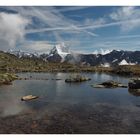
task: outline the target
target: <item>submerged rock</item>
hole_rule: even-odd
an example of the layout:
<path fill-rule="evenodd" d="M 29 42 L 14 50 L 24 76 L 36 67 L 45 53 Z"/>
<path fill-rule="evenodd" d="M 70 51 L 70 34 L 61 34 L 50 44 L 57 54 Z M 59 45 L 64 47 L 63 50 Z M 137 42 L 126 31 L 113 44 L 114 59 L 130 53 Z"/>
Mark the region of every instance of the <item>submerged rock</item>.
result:
<path fill-rule="evenodd" d="M 65 82 L 71 83 L 72 82 L 82 82 L 91 80 L 91 79 L 83 76 L 77 75 L 75 77 L 71 77 L 65 80 Z"/>
<path fill-rule="evenodd" d="M 129 90 L 128 88 L 129 93 L 135 96 L 140 96 L 140 78 L 134 78 L 136 79 L 131 79 L 128 84 Z"/>
<path fill-rule="evenodd" d="M 128 84 L 129 89 L 140 89 L 140 78 L 135 78 L 137 79 L 131 79 Z"/>
<path fill-rule="evenodd" d="M 136 96 L 140 96 L 140 89 L 128 89 L 129 93 L 132 95 Z"/>
<path fill-rule="evenodd" d="M 127 88 L 127 86 L 117 82 L 113 81 L 107 81 L 105 82 L 104 82 L 100 84 L 95 85 L 91 85 L 92 87 L 97 88 L 117 88 L 118 87 Z"/>
<path fill-rule="evenodd" d="M 28 95 L 26 96 L 24 96 L 20 99 L 23 101 L 34 100 L 32 99 L 40 98 L 38 96 Z"/>
<path fill-rule="evenodd" d="M 61 80 L 63 79 L 55 78 L 57 79 L 52 78 L 52 80 Z"/>
<path fill-rule="evenodd" d="M 92 87 L 97 88 L 105 88 L 105 86 L 103 85 L 97 84 L 99 85 L 91 85 Z"/>

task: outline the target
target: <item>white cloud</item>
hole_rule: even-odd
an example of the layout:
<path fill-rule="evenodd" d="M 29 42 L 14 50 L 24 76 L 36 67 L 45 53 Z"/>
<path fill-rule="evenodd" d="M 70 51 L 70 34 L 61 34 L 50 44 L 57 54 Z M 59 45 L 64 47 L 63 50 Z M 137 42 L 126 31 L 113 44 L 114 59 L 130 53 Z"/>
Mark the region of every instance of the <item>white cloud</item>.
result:
<path fill-rule="evenodd" d="M 95 20 L 96 19 L 87 18 L 86 20 L 85 18 L 84 25 L 88 25 L 86 26 L 91 25 L 100 25 L 105 23 L 106 22 L 105 18 L 99 18 Z"/>
<path fill-rule="evenodd" d="M 26 24 L 27 26 L 28 21 L 24 18 L 22 17 L 18 14 L 13 14 L 3 13 L 4 12 L 0 13 L 0 49 L 2 50 L 6 50 L 10 48 L 14 48 L 18 42 L 22 41 L 24 39 L 25 29 Z"/>
<path fill-rule="evenodd" d="M 108 22 L 103 23 L 94 25 L 90 24 L 92 25 L 80 26 L 77 28 L 82 29 L 98 29 L 103 28 L 116 26 L 120 26 L 122 31 L 129 31 L 139 26 L 140 26 L 140 24 L 137 23 L 140 23 L 140 18 L 138 18 L 136 19 L 124 20 L 122 21 Z"/>
<path fill-rule="evenodd" d="M 140 9 L 138 9 L 135 7 L 120 7 L 122 8 L 118 8 L 117 10 L 110 14 L 110 18 L 114 20 L 115 21 L 122 21 L 120 25 L 121 30 L 124 31 L 130 31 L 140 26 Z M 128 21 L 126 22 L 123 21 Z"/>
<path fill-rule="evenodd" d="M 101 48 L 99 52 L 99 54 L 105 55 L 111 52 L 113 51 L 111 50 L 107 50 L 109 49 L 105 50 Z"/>
<path fill-rule="evenodd" d="M 82 34 L 80 33 L 85 34 L 92 36 L 96 36 L 96 34 L 92 32 L 88 31 L 87 30 L 83 28 L 84 29 L 77 27 L 82 24 L 80 23 L 79 22 L 66 17 L 59 11 L 64 10 L 64 11 L 67 9 L 59 9 L 59 10 L 53 7 L 10 7 L 10 9 L 14 10 L 21 14 L 21 15 L 26 17 L 30 19 L 33 17 L 36 17 L 38 19 L 48 27 L 44 28 L 40 28 L 28 30 L 27 33 L 35 33 L 51 31 L 54 35 L 54 36 L 57 40 L 58 41 L 62 41 L 63 43 L 63 37 L 62 39 L 61 34 L 65 33 L 70 34 L 78 34 L 76 33 Z M 88 7 L 69 7 L 68 10 L 74 10 L 86 8 Z"/>
<path fill-rule="evenodd" d="M 116 8 L 118 9 L 114 12 L 110 14 L 110 17 L 115 20 L 126 20 L 127 18 L 127 20 L 133 17 L 133 15 L 135 12 L 135 8 L 133 7 L 122 7 L 120 8 Z"/>
<path fill-rule="evenodd" d="M 80 29 L 78 30 L 91 30 L 89 29 L 93 30 L 97 29 L 110 27 L 115 26 L 116 26 L 120 27 L 121 31 L 125 32 L 130 31 L 134 29 L 135 29 L 140 26 L 140 9 L 139 9 L 135 7 L 119 7 L 121 8 L 117 8 L 110 14 L 105 16 L 98 19 L 89 19 L 89 18 L 85 20 L 85 22 L 81 25 L 80 25 L 76 27 Z M 111 20 L 108 20 L 109 19 Z"/>
<path fill-rule="evenodd" d="M 84 46 L 85 46 L 85 52 L 88 47 L 85 45 L 83 45 L 83 42 L 88 42 L 90 39 L 94 46 L 96 46 L 96 41 L 92 40 L 94 36 L 99 36 L 95 33 L 96 29 L 118 26 L 123 31 L 130 31 L 140 26 L 140 10 L 135 7 L 120 7 L 115 9 L 112 13 L 99 18 L 88 18 L 82 21 L 75 20 L 68 17 L 61 12 L 83 9 L 88 7 L 68 7 L 70 8 L 65 7 L 61 9 L 53 7 L 7 7 L 7 9 L 14 10 L 19 14 L 0 13 L 0 49 L 5 50 L 5 48 L 13 48 L 18 42 L 23 40 L 22 44 L 21 49 L 29 51 L 45 52 L 49 50 L 53 46 L 46 41 L 37 41 L 39 40 L 29 42 L 23 39 L 25 34 L 31 34 L 46 35 L 46 40 L 49 40 L 48 36 L 51 32 L 51 37 L 57 42 L 66 42 L 70 47 L 79 49 Z M 115 44 L 103 42 L 98 42 L 98 47 L 113 48 L 121 47 L 126 43 L 115 43 Z M 24 29 L 28 23 L 34 25 L 35 28 L 30 28 L 26 30 Z M 40 24 L 41 22 L 41 26 L 36 23 L 30 21 L 35 17 Z M 68 34 L 69 38 L 65 38 L 64 34 Z M 127 38 L 127 36 L 123 36 L 125 37 L 120 38 Z M 75 12 L 75 16 L 77 15 Z"/>

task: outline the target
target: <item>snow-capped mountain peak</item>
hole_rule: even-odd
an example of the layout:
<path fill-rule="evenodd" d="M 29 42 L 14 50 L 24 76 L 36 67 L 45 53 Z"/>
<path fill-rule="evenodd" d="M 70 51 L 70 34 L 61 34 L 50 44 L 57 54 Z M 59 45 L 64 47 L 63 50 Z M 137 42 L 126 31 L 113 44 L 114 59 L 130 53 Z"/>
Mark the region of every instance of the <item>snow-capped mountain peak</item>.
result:
<path fill-rule="evenodd" d="M 54 46 L 54 47 L 50 52 L 48 57 L 52 56 L 56 54 L 60 56 L 61 56 L 62 60 L 63 59 L 69 54 L 70 54 L 69 48 L 64 45 L 66 44 L 62 43 L 60 44 L 58 44 Z"/>
<path fill-rule="evenodd" d="M 27 57 L 31 57 L 29 58 L 34 57 L 39 57 L 39 54 L 35 52 L 35 53 L 24 52 L 21 50 L 15 50 L 9 49 L 8 52 L 9 53 L 14 55 L 18 57 L 18 58 Z"/>
<path fill-rule="evenodd" d="M 121 65 L 128 65 L 128 62 L 124 59 L 118 64 Z"/>
<path fill-rule="evenodd" d="M 124 58 L 119 64 L 120 65 L 136 65 L 138 63 L 130 63 L 132 62 L 128 63 Z"/>
<path fill-rule="evenodd" d="M 133 51 L 115 50 L 106 50 L 100 49 L 100 51 L 96 51 L 92 54 L 77 53 L 74 51 L 69 51 L 69 49 L 63 42 L 62 44 L 58 44 L 54 46 L 54 47 L 50 52 L 50 53 L 43 54 L 33 53 L 24 52 L 20 50 L 8 50 L 8 53 L 13 54 L 19 58 L 34 58 L 32 59 L 38 58 L 46 62 L 64 62 L 76 64 L 90 65 L 93 66 L 100 66 L 98 65 L 105 67 L 121 65 L 135 65 L 140 64 L 140 58 L 139 60 L 140 52 L 140 51 Z"/>

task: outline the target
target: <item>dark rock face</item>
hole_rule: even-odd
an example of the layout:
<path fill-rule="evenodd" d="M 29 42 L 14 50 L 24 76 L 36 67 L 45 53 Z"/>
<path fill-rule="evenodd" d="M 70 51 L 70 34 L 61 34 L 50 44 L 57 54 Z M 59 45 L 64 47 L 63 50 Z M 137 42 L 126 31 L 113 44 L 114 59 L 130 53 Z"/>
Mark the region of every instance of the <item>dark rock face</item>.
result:
<path fill-rule="evenodd" d="M 79 54 L 75 55 L 77 56 L 73 55 L 70 54 L 66 56 L 65 62 L 72 63 L 80 64 L 87 65 L 95 66 L 100 64 L 100 59 L 101 59 L 99 56 L 99 58 L 94 54 Z M 100 56 L 102 55 L 98 55 Z"/>
<path fill-rule="evenodd" d="M 136 61 L 137 61 L 139 65 L 140 63 L 140 51 L 137 51 L 129 53 L 129 59 L 132 63 Z"/>
<path fill-rule="evenodd" d="M 109 66 L 115 66 L 119 65 L 119 64 L 122 60 L 126 60 L 126 62 L 131 63 L 140 64 L 140 51 L 122 51 L 124 50 L 120 51 L 114 50 L 113 51 L 109 53 L 104 55 L 100 54 L 81 54 L 77 55 L 76 59 L 73 55 L 68 55 L 65 60 L 67 62 L 73 62 L 79 64 L 83 64 L 87 65 L 96 66 L 107 63 L 111 65 Z"/>
<path fill-rule="evenodd" d="M 80 64 L 81 60 L 81 54 L 71 55 L 73 54 L 69 54 L 65 57 L 65 61 L 64 62 L 75 64 Z"/>
<path fill-rule="evenodd" d="M 81 55 L 81 62 L 86 62 L 84 63 L 89 64 L 93 66 L 101 64 L 100 63 L 100 56 L 101 56 L 100 54 L 98 58 L 97 56 L 93 54 L 89 54 L 87 55 Z"/>
<path fill-rule="evenodd" d="M 40 58 L 42 60 L 47 61 L 48 54 L 44 54 L 46 53 L 42 54 L 41 53 Z"/>
<path fill-rule="evenodd" d="M 47 60 L 50 62 L 61 62 L 62 59 L 60 55 L 59 54 L 55 54 L 52 56 L 47 57 Z"/>

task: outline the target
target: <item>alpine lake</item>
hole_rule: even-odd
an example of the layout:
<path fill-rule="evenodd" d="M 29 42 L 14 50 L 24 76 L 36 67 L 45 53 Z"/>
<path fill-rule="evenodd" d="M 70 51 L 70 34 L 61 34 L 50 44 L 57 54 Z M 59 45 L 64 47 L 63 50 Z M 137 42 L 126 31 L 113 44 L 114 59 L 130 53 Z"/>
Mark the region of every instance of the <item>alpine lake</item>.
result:
<path fill-rule="evenodd" d="M 80 73 L 92 79 L 89 81 L 78 83 L 66 83 L 64 80 L 74 73 L 16 73 L 20 77 L 25 78 L 25 80 L 17 80 L 13 81 L 12 85 L 4 85 L 0 86 L 0 133 L 9 134 L 9 133 L 16 134 L 123 134 L 140 133 L 140 96 L 134 93 L 129 92 L 127 88 L 94 88 L 90 85 L 100 83 L 109 80 L 120 82 L 126 85 L 131 77 L 124 77 L 116 75 L 111 74 L 99 73 Z M 21 97 L 25 96 L 28 95 L 32 95 L 39 96 L 39 98 L 33 100 L 27 101 L 21 101 Z"/>

